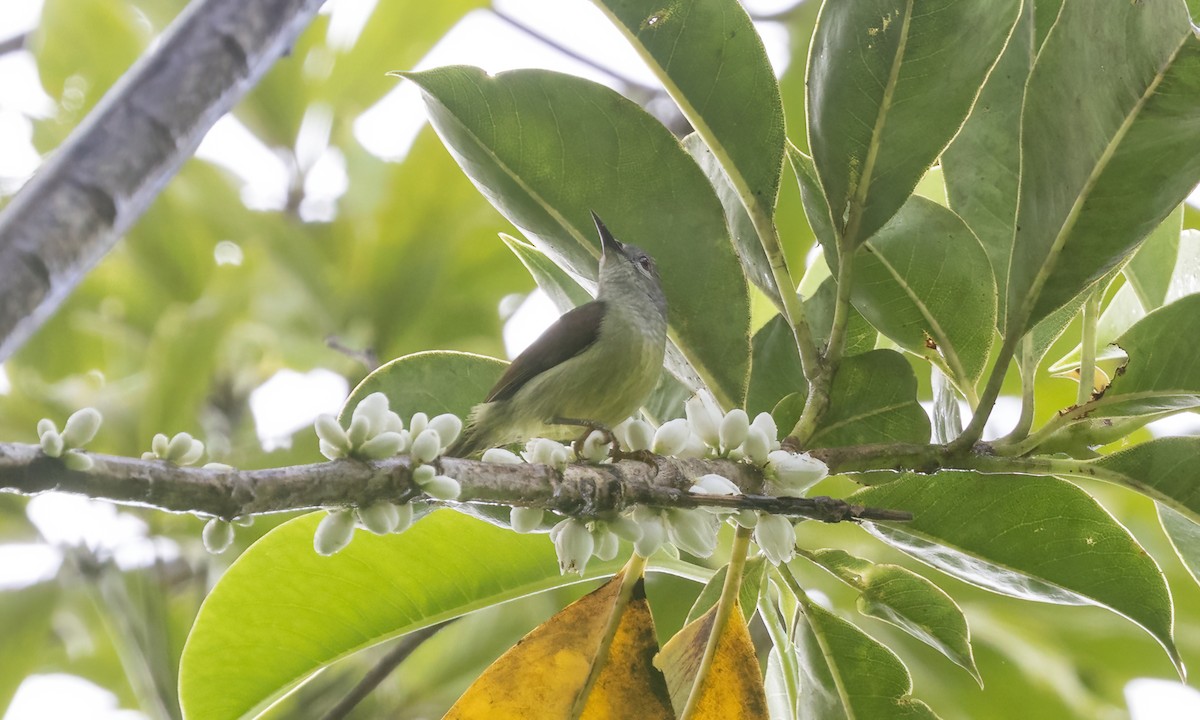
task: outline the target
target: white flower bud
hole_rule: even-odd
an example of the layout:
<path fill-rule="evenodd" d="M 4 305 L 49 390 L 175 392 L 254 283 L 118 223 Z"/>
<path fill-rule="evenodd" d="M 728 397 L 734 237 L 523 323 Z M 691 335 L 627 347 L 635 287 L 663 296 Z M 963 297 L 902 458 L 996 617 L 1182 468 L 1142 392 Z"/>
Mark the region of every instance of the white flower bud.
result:
<path fill-rule="evenodd" d="M 680 549 L 699 557 L 710 557 L 715 550 L 720 520 L 715 516 L 702 510 L 669 509 L 666 514 L 668 536 L 671 542 Z"/>
<path fill-rule="evenodd" d="M 592 431 L 583 442 L 582 449 L 582 456 L 584 460 L 597 465 L 610 456 L 610 444 L 607 440 L 605 434 L 599 431 Z"/>
<path fill-rule="evenodd" d="M 619 538 L 632 542 L 636 542 L 641 539 L 643 532 L 640 524 L 631 518 L 626 516 L 620 516 L 608 522 L 608 526 Z"/>
<path fill-rule="evenodd" d="M 94 438 L 102 422 L 102 416 L 95 408 L 85 407 L 72 414 L 66 422 L 62 435 L 63 442 L 66 447 L 74 449 L 81 448 Z"/>
<path fill-rule="evenodd" d="M 356 448 L 362 445 L 368 438 L 371 434 L 370 420 L 364 415 L 353 416 L 349 426 L 346 432 L 348 440 L 352 448 Z"/>
<path fill-rule="evenodd" d="M 457 500 L 461 493 L 461 485 L 457 480 L 443 475 L 435 475 L 433 479 L 422 485 L 422 489 L 426 494 L 435 499 L 445 501 L 452 501 Z"/>
<path fill-rule="evenodd" d="M 94 465 L 93 459 L 89 456 L 77 450 L 70 450 L 63 453 L 61 457 L 66 467 L 71 470 L 81 472 L 85 472 L 92 469 Z"/>
<path fill-rule="evenodd" d="M 179 465 L 191 465 L 195 463 L 200 459 L 204 452 L 205 446 L 203 442 L 192 438 L 187 451 L 175 462 Z"/>
<path fill-rule="evenodd" d="M 159 459 L 157 455 L 153 452 L 147 451 L 142 453 L 141 458 L 144 461 L 150 461 L 154 460 Z"/>
<path fill-rule="evenodd" d="M 229 472 L 236 469 L 232 466 L 227 464 L 216 462 L 209 462 L 202 466 L 202 469 L 208 470 Z"/>
<path fill-rule="evenodd" d="M 535 438 L 528 441 L 522 454 L 526 462 L 533 464 L 555 465 L 556 451 L 562 447 L 560 443 L 544 438 Z"/>
<path fill-rule="evenodd" d="M 334 457 L 344 457 L 351 449 L 351 445 L 345 429 L 341 426 L 332 414 L 319 414 L 314 422 L 314 429 L 320 441 L 335 449 L 339 453 Z M 323 451 L 326 457 L 334 458 Z"/>
<path fill-rule="evenodd" d="M 520 464 L 524 462 L 521 457 L 510 451 L 502 448 L 490 448 L 484 451 L 481 460 L 486 463 L 507 464 Z"/>
<path fill-rule="evenodd" d="M 61 435 L 56 431 L 47 431 L 41 435 L 40 442 L 42 452 L 49 457 L 60 457 L 64 449 L 64 445 Z"/>
<path fill-rule="evenodd" d="M 733 482 L 722 476 L 715 474 L 707 474 L 695 479 L 693 485 L 689 488 L 689 492 L 696 494 L 725 495 L 741 495 L 741 490 Z"/>
<path fill-rule="evenodd" d="M 692 431 L 708 446 L 716 448 L 719 444 L 719 426 L 721 418 L 717 410 L 708 403 L 702 395 L 695 395 L 685 403 L 685 412 Z"/>
<path fill-rule="evenodd" d="M 510 523 L 514 531 L 520 533 L 529 533 L 535 531 L 541 526 L 544 516 L 544 510 L 540 508 L 524 507 L 512 507 L 510 514 Z"/>
<path fill-rule="evenodd" d="M 334 460 L 346 457 L 346 453 L 339 447 L 333 445 L 323 439 L 319 441 L 319 449 L 322 455 L 330 460 Z"/>
<path fill-rule="evenodd" d="M 747 436 L 741 447 L 742 454 L 758 467 L 766 464 L 771 447 L 770 441 L 762 429 L 753 426 L 749 428 Z"/>
<path fill-rule="evenodd" d="M 655 431 L 653 427 L 644 420 L 630 420 L 626 430 L 626 446 L 631 452 L 645 451 L 650 449 L 655 437 Z"/>
<path fill-rule="evenodd" d="M 432 481 L 436 474 L 436 470 L 432 466 L 422 465 L 412 469 L 412 476 L 413 482 L 422 487 L 426 484 Z"/>
<path fill-rule="evenodd" d="M 346 509 L 331 510 L 320 522 L 315 532 L 314 539 L 314 548 L 318 554 L 325 556 L 331 555 L 346 547 L 352 539 L 355 527 L 355 520 L 354 513 Z"/>
<path fill-rule="evenodd" d="M 360 525 L 369 531 L 377 535 L 384 535 L 393 531 L 399 522 L 399 513 L 396 505 L 386 501 L 379 501 L 367 507 L 361 507 L 357 509 L 358 520 Z"/>
<path fill-rule="evenodd" d="M 453 414 L 445 413 L 432 418 L 429 422 L 427 427 L 431 428 L 437 431 L 442 443 L 443 448 L 447 447 L 452 444 L 458 437 L 463 427 L 462 420 Z"/>
<path fill-rule="evenodd" d="M 750 426 L 758 429 L 767 437 L 771 450 L 775 450 L 779 448 L 778 433 L 777 426 L 772 416 L 767 412 L 760 412 L 754 419 Z"/>
<path fill-rule="evenodd" d="M 396 506 L 397 516 L 397 521 L 392 533 L 400 533 L 405 531 L 413 524 L 414 510 L 411 502 Z"/>
<path fill-rule="evenodd" d="M 373 392 L 359 402 L 352 413 L 352 422 L 361 417 L 366 424 L 367 432 L 366 438 L 382 432 L 387 421 L 387 414 L 389 410 L 389 404 L 386 395 L 381 392 Z"/>
<path fill-rule="evenodd" d="M 725 415 L 720 424 L 718 432 L 721 451 L 727 452 L 738 447 L 745 441 L 749 428 L 749 417 L 743 409 L 736 408 Z"/>
<path fill-rule="evenodd" d="M 385 431 L 373 437 L 360 446 L 355 453 L 358 457 L 375 460 L 391 457 L 400 452 L 404 442 L 404 438 L 400 433 Z"/>
<path fill-rule="evenodd" d="M 183 457 L 192 451 L 193 438 L 188 432 L 180 432 L 171 438 L 168 445 L 166 455 L 164 459 L 180 464 Z"/>
<path fill-rule="evenodd" d="M 164 433 L 157 433 L 153 436 L 151 449 L 154 455 L 160 459 L 166 459 L 168 455 L 169 444 L 170 440 Z"/>
<path fill-rule="evenodd" d="M 655 432 L 651 447 L 653 452 L 660 455 L 676 455 L 683 449 L 692 433 L 688 422 L 682 418 L 678 418 L 669 421 L 660 426 Z"/>
<path fill-rule="evenodd" d="M 436 431 L 430 428 L 426 428 L 416 437 L 412 444 L 411 450 L 411 454 L 414 461 L 422 463 L 427 463 L 438 457 L 442 445 L 440 437 Z"/>
<path fill-rule="evenodd" d="M 749 528 L 753 528 L 757 525 L 759 518 L 758 512 L 748 509 L 738 510 L 735 516 L 738 525 Z"/>
<path fill-rule="evenodd" d="M 383 427 L 383 431 L 396 432 L 400 432 L 404 430 L 404 423 L 401 417 L 396 413 L 389 410 L 385 415 Z"/>
<path fill-rule="evenodd" d="M 564 574 L 571 572 L 582 575 L 595 547 L 595 542 L 592 534 L 581 521 L 573 518 L 569 518 L 562 521 L 554 527 L 559 531 L 553 534 L 556 551 L 559 560 L 560 572 Z"/>
<path fill-rule="evenodd" d="M 234 540 L 234 530 L 232 525 L 228 522 L 219 518 L 211 518 L 205 525 L 202 531 L 202 539 L 204 546 L 209 553 L 220 554 L 227 550 Z"/>
<path fill-rule="evenodd" d="M 684 445 L 675 455 L 678 458 L 694 458 L 701 459 L 709 456 L 710 448 L 696 433 L 691 433 L 687 439 Z"/>
<path fill-rule="evenodd" d="M 555 447 L 551 451 L 550 465 L 560 472 L 564 471 L 570 460 L 571 454 L 571 450 L 566 446 L 560 443 L 554 443 Z"/>
<path fill-rule="evenodd" d="M 593 533 L 595 546 L 594 553 L 601 561 L 608 561 L 614 559 L 619 551 L 619 539 L 617 535 L 602 524 L 597 524 L 596 529 Z"/>
<path fill-rule="evenodd" d="M 771 563 L 775 565 L 788 562 L 794 557 L 796 539 L 794 527 L 789 519 L 783 516 L 767 514 L 762 514 L 754 530 L 754 539 Z"/>
<path fill-rule="evenodd" d="M 828 467 L 821 461 L 806 454 L 795 454 L 781 450 L 770 452 L 767 471 L 774 476 L 776 495 L 798 495 L 806 491 L 828 475 Z"/>
<path fill-rule="evenodd" d="M 418 412 L 413 415 L 410 421 L 409 426 L 410 433 L 415 437 L 419 435 L 428 425 L 428 416 L 422 412 Z"/>
<path fill-rule="evenodd" d="M 58 434 L 58 430 L 54 421 L 48 418 L 41 418 L 37 424 L 37 434 L 39 438 L 48 433 L 51 432 Z"/>
<path fill-rule="evenodd" d="M 666 539 L 666 527 L 661 512 L 644 506 L 637 506 L 634 511 L 632 518 L 638 525 L 642 536 L 634 541 L 637 554 L 642 557 L 649 557 L 661 548 Z"/>

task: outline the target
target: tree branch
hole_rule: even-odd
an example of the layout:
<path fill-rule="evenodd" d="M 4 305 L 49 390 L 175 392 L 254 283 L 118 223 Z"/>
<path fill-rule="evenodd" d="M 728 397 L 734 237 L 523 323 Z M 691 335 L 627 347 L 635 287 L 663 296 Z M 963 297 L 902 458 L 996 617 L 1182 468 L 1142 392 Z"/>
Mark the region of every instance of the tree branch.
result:
<path fill-rule="evenodd" d="M 196 0 L 184 10 L 149 53 L 143 57 L 115 84 L 92 112 L 0 214 L 0 362 L 9 356 L 48 318 L 67 295 L 138 218 L 200 142 L 207 130 L 284 54 L 320 8 L 323 0 Z"/>
<path fill-rule="evenodd" d="M 0 491 L 32 494 L 55 490 L 175 512 L 209 515 L 230 519 L 238 516 L 338 506 L 364 506 L 382 500 L 401 503 L 425 496 L 412 480 L 409 457 L 403 455 L 379 461 L 341 460 L 327 463 L 245 471 L 179 467 L 167 462 L 88 453 L 95 465 L 89 472 L 70 471 L 61 460 L 44 455 L 37 445 L 0 443 Z M 538 507 L 577 517 L 602 516 L 640 505 L 668 508 L 715 507 L 758 510 L 775 514 L 834 522 L 853 520 L 907 520 L 909 513 L 866 507 L 827 497 L 799 498 L 762 495 L 763 477 L 758 467 L 726 460 L 700 460 L 655 456 L 656 466 L 632 460 L 603 465 L 569 465 L 561 475 L 548 465 L 498 464 L 452 458 L 439 459 L 440 472 L 457 480 L 462 487 L 459 503 Z M 745 495 L 721 496 L 689 493 L 695 478 L 710 473 L 723 475 L 741 488 Z"/>

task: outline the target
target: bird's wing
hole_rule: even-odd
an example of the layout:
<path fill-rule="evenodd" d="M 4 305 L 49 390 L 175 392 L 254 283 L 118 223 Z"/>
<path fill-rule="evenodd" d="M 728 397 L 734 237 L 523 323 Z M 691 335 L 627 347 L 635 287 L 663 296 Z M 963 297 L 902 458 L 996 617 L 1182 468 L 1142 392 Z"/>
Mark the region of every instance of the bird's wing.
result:
<path fill-rule="evenodd" d="M 563 315 L 535 341 L 514 360 L 486 398 L 485 402 L 500 401 L 510 398 L 522 387 L 533 378 L 582 352 L 597 340 L 605 309 L 605 301 L 596 300 L 574 308 Z"/>

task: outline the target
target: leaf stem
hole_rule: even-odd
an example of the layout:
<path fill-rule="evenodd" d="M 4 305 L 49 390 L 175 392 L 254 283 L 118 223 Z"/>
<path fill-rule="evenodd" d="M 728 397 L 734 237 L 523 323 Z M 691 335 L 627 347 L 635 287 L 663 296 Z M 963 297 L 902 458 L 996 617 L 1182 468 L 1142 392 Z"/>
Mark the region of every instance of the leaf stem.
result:
<path fill-rule="evenodd" d="M 973 447 L 980 438 L 1001 391 L 1009 365 L 1020 342 L 1020 336 L 1009 335 L 1002 345 L 987 384 L 968 426 L 959 437 L 946 445 L 947 452 L 952 455 Z"/>
<path fill-rule="evenodd" d="M 1027 334 L 1023 339 L 1020 345 L 1020 353 L 1018 364 L 1021 376 L 1022 390 L 1022 399 L 1020 415 L 1016 424 L 1012 431 L 1001 440 L 1002 443 L 1016 442 L 1028 436 L 1033 423 L 1035 408 L 1035 383 L 1037 367 L 1034 357 L 1032 336 Z"/>
<path fill-rule="evenodd" d="M 1102 290 L 1098 283 L 1089 293 L 1083 307 L 1082 320 L 1081 358 L 1079 372 L 1079 384 L 1076 405 L 1082 405 L 1091 400 L 1094 384 L 1096 361 L 1096 334 Z"/>
<path fill-rule="evenodd" d="M 606 663 L 624 612 L 630 601 L 637 583 L 641 580 L 647 562 L 646 558 L 634 553 L 623 570 L 621 585 L 613 605 L 611 613 L 600 639 L 600 644 L 594 657 L 585 682 L 576 697 L 569 716 L 569 720 L 578 720 L 583 714 L 592 691 Z"/>
<path fill-rule="evenodd" d="M 726 576 L 703 656 L 686 703 L 678 720 L 691 720 L 696 713 L 705 679 L 710 673 L 720 640 L 736 606 L 752 533 L 752 529 L 739 526 L 734 538 Z"/>

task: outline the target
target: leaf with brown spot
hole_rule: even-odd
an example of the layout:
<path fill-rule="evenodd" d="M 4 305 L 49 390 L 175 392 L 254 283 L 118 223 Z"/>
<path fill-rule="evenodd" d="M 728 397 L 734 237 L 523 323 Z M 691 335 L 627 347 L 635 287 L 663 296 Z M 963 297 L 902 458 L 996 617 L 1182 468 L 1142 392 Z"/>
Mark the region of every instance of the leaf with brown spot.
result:
<path fill-rule="evenodd" d="M 713 661 L 699 689 L 700 695 L 692 717 L 698 720 L 714 720 L 726 718 L 749 720 L 768 718 L 764 685 L 757 658 L 740 606 L 735 604 L 732 614 L 721 635 Z M 676 712 L 681 712 L 686 704 L 702 661 L 717 609 L 715 606 L 698 619 L 687 625 L 665 644 L 654 665 L 663 671 Z"/>

